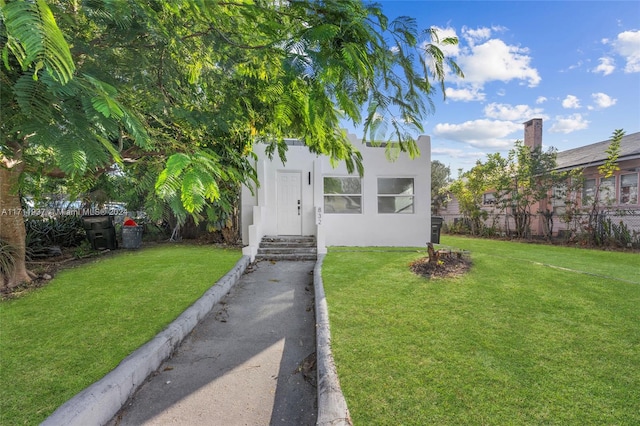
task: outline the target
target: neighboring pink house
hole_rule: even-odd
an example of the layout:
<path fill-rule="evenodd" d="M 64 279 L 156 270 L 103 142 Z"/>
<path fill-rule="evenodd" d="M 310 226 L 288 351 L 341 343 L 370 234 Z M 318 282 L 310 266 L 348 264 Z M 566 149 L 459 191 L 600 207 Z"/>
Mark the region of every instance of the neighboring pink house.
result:
<path fill-rule="evenodd" d="M 581 192 L 574 195 L 579 207 L 584 210 L 590 207 L 590 203 L 582 204 L 582 200 L 595 197 L 598 184 L 600 188 L 597 194 L 600 200 L 600 207 L 602 211 L 616 217 L 616 221 L 621 221 L 636 233 L 640 232 L 640 199 L 638 190 L 640 186 L 640 132 L 623 136 L 621 142 L 620 153 L 617 163 L 620 169 L 607 179 L 599 174 L 598 169 L 607 159 L 606 151 L 612 140 L 606 140 L 557 153 L 557 171 L 566 171 L 574 169 L 582 169 L 585 182 Z M 565 200 L 561 198 L 551 197 L 551 193 L 549 199 L 542 201 L 531 209 L 532 213 L 552 209 L 554 213 L 554 235 L 567 227 L 559 218 L 565 211 Z M 542 146 L 542 119 L 533 119 L 524 123 L 524 144 L 532 148 Z M 440 209 L 439 215 L 444 217 L 445 223 L 450 224 L 462 217 L 456 200 L 452 199 L 445 208 Z M 493 195 L 489 192 L 484 195 L 484 208 L 492 215 L 500 214 L 493 202 Z M 543 218 L 538 215 L 533 218 L 531 225 L 532 235 L 543 235 Z M 494 222 L 503 225 L 508 217 Z M 487 224 L 493 223 L 491 217 Z M 562 193 L 558 188 L 557 193 Z"/>

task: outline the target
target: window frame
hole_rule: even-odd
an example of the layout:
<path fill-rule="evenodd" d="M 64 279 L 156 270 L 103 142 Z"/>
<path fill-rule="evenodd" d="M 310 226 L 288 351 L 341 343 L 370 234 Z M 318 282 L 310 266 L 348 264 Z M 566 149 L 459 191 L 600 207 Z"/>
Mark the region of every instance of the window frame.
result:
<path fill-rule="evenodd" d="M 322 180 L 323 184 L 323 210 L 325 214 L 343 214 L 354 215 L 363 214 L 363 179 L 357 176 L 343 175 L 324 175 Z M 358 193 L 345 192 L 341 193 L 328 193 L 326 190 L 327 186 L 326 183 L 326 179 L 357 179 L 359 182 L 360 192 Z M 349 201 L 354 198 L 359 198 L 359 209 L 332 211 L 327 209 L 327 197 L 342 198 Z"/>
<path fill-rule="evenodd" d="M 377 201 L 377 214 L 388 215 L 401 214 L 399 215 L 415 214 L 415 184 L 416 180 L 414 176 L 378 176 L 376 180 L 377 188 L 376 187 Z M 394 179 L 402 179 L 411 180 L 411 195 L 404 192 L 400 193 L 381 193 L 381 180 L 391 180 Z M 410 203 L 405 207 L 399 210 L 389 211 L 381 211 L 381 199 L 397 199 L 399 198 L 405 198 L 410 199 Z M 410 206 L 410 211 L 406 208 Z"/>
<path fill-rule="evenodd" d="M 639 188 L 640 184 L 639 181 L 640 173 L 636 172 L 634 173 L 628 173 L 620 174 L 620 180 L 618 192 L 618 200 L 620 205 L 638 205 L 639 199 Z M 630 197 L 630 201 L 623 202 L 623 188 L 628 188 L 635 188 L 635 200 L 632 202 Z M 630 176 L 635 176 L 635 186 L 631 185 L 625 186 L 623 184 L 623 178 Z"/>
<path fill-rule="evenodd" d="M 586 178 L 583 183 L 583 187 L 581 193 L 581 203 L 584 207 L 595 200 L 597 181 L 595 177 L 593 178 Z M 593 182 L 593 186 L 588 186 L 588 182 Z M 588 195 L 587 191 L 591 192 Z"/>
<path fill-rule="evenodd" d="M 605 177 L 601 176 L 599 179 L 598 202 L 602 205 L 615 205 L 617 202 L 617 190 L 616 192 L 617 184 L 616 186 L 617 181 L 616 176 Z M 608 182 L 612 182 L 610 187 Z"/>

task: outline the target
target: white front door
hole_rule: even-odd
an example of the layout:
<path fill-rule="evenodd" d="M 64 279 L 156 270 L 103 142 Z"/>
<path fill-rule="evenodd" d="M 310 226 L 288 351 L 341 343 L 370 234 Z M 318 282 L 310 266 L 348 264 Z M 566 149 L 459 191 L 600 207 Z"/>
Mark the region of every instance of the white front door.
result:
<path fill-rule="evenodd" d="M 301 172 L 278 172 L 277 185 L 277 226 L 279 235 L 302 235 L 301 204 Z"/>

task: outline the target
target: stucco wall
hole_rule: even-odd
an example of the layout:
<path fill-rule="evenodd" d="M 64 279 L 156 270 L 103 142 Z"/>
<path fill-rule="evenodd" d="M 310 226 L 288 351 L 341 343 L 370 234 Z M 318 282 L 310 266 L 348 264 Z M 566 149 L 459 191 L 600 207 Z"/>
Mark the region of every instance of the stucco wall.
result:
<path fill-rule="evenodd" d="M 243 244 L 249 244 L 250 225 L 255 225 L 256 212 L 254 206 L 259 206 L 257 215 L 261 217 L 260 235 L 277 235 L 277 172 L 282 171 L 297 171 L 301 173 L 302 219 L 302 235 L 318 235 L 318 219 L 320 223 L 320 234 L 326 246 L 423 246 L 430 240 L 430 138 L 422 135 L 418 140 L 421 156 L 412 160 L 402 152 L 396 161 L 390 162 L 386 157 L 384 148 L 364 146 L 354 135 L 349 135 L 353 143 L 362 152 L 365 171 L 362 181 L 362 214 L 337 214 L 323 213 L 319 217 L 317 207 L 324 207 L 323 176 L 358 176 L 348 174 L 345 166 L 341 164 L 334 168 L 327 158 L 310 153 L 305 146 L 289 146 L 286 164 L 277 159 L 267 160 L 263 146 L 256 146 L 258 175 L 261 183 L 254 196 L 244 187 L 242 197 L 242 218 Z M 414 214 L 378 214 L 377 177 L 408 177 L 414 179 Z"/>

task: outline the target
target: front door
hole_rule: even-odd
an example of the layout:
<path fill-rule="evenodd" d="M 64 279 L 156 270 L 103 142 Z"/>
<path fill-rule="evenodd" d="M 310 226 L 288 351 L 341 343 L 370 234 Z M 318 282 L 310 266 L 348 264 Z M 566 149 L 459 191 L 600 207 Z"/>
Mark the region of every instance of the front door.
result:
<path fill-rule="evenodd" d="M 301 172 L 278 172 L 277 185 L 277 226 L 279 235 L 302 235 L 301 204 Z"/>

